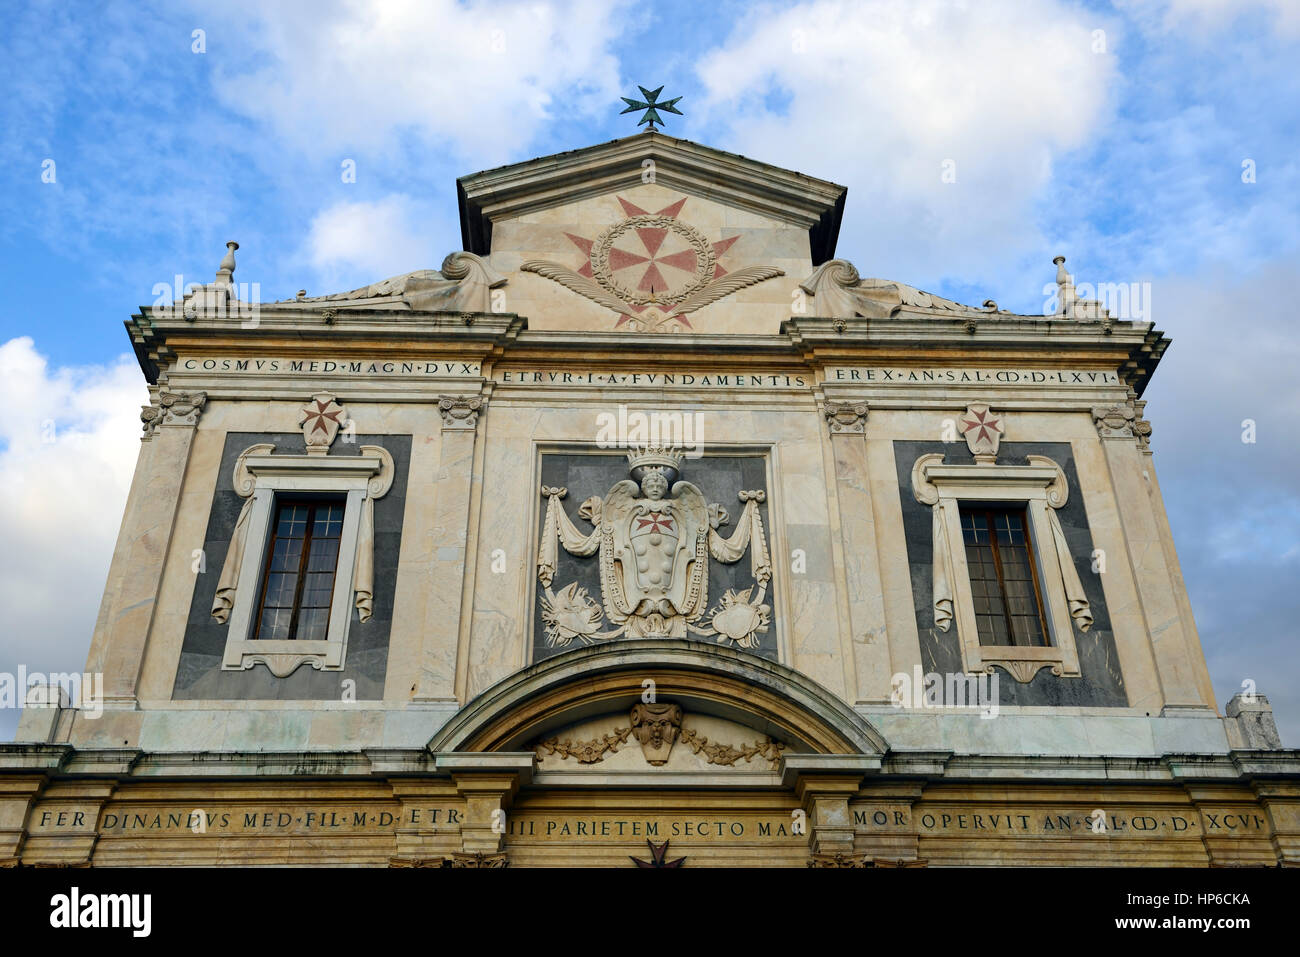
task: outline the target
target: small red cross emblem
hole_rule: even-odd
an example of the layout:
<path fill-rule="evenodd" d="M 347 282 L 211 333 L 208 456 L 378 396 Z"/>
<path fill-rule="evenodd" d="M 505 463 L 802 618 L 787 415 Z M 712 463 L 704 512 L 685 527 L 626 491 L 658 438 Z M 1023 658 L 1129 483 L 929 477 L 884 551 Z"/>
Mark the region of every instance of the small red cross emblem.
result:
<path fill-rule="evenodd" d="M 649 527 L 652 533 L 655 532 L 673 531 L 672 519 L 668 516 L 653 512 L 649 518 L 642 518 L 638 519 L 638 530 Z"/>
<path fill-rule="evenodd" d="M 995 415 L 988 409 L 972 409 L 967 410 L 972 418 L 962 420 L 962 433 L 969 437 L 972 432 L 976 433 L 973 440 L 986 442 L 991 441 L 1003 433 L 1000 416 Z"/>
<path fill-rule="evenodd" d="M 341 408 L 335 406 L 333 400 L 323 402 L 314 398 L 304 410 L 304 421 L 311 424 L 309 431 L 313 434 L 317 432 L 329 433 L 326 420 L 338 423 Z"/>

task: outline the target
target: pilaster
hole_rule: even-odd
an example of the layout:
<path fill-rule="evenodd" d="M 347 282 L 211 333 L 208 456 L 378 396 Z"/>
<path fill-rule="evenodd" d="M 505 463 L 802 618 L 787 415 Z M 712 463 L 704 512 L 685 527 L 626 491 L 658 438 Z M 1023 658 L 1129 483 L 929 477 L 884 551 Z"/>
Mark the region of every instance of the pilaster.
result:
<path fill-rule="evenodd" d="M 104 708 L 134 710 L 137 706 L 136 691 L 177 514 L 179 501 L 197 422 L 207 400 L 206 393 L 176 393 L 160 391 L 157 405 L 146 406 L 142 414 L 145 433 L 87 663 L 87 671 L 104 673 Z"/>
<path fill-rule="evenodd" d="M 1166 544 L 1151 487 L 1153 481 L 1149 452 L 1140 451 L 1151 429 L 1130 405 L 1092 410 L 1115 492 L 1127 555 L 1153 650 L 1165 708 L 1215 708 L 1212 693 L 1206 686 L 1208 678 L 1195 633 L 1189 634 L 1177 593 L 1176 579 L 1166 560 Z"/>
<path fill-rule="evenodd" d="M 838 514 L 838 540 L 834 545 L 837 562 L 843 570 L 842 586 L 846 593 L 853 675 L 846 676 L 846 685 L 856 688 L 857 704 L 882 704 L 890 701 L 891 673 L 889 648 L 885 626 L 886 617 L 879 565 L 866 445 L 868 407 L 865 401 L 839 401 L 828 399 L 824 405 L 834 470 L 834 504 Z"/>
<path fill-rule="evenodd" d="M 429 578 L 419 673 L 412 701 L 424 704 L 455 702 L 462 683 L 464 653 L 459 640 L 466 571 L 467 543 L 473 493 L 476 443 L 479 418 L 486 411 L 487 398 L 477 393 L 440 396 L 439 406 L 442 423 L 439 464 L 434 480 L 434 515 L 431 546 L 432 566 Z"/>

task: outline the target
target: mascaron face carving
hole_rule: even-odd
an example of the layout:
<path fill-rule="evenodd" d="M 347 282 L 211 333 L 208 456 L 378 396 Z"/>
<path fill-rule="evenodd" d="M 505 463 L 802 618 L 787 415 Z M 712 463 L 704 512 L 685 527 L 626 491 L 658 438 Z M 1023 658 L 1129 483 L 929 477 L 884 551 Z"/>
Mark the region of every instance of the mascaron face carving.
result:
<path fill-rule="evenodd" d="M 668 703 L 642 703 L 633 707 L 630 718 L 635 736 L 642 746 L 643 755 L 650 765 L 659 766 L 666 764 L 681 727 L 682 710 L 679 705 Z"/>

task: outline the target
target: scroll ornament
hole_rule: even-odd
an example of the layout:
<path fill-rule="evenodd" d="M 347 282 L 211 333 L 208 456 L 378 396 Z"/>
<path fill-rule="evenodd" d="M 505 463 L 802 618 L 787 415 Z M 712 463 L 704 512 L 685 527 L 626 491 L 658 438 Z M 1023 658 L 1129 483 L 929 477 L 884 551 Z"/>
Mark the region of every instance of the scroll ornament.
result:
<path fill-rule="evenodd" d="M 905 284 L 874 278 L 862 279 L 854 264 L 842 259 L 834 259 L 820 264 L 798 287 L 815 298 L 811 314 L 823 318 L 846 319 L 856 318 L 881 319 L 895 316 L 905 307 L 983 316 L 988 314 L 988 309 L 978 309 L 928 293 Z"/>

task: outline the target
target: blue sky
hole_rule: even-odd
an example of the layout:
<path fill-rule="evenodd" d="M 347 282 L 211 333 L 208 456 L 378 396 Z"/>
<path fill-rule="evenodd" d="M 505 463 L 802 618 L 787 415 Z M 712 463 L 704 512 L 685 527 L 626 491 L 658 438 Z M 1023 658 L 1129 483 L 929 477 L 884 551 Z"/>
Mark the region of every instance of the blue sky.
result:
<path fill-rule="evenodd" d="M 1300 458 L 1289 435 L 1300 413 L 1291 300 L 1300 261 L 1300 5 L 1279 0 L 1133 0 L 1111 3 L 1028 2 L 588 3 L 232 3 L 11 4 L 4 11 L 0 108 L 0 403 L 0 481 L 20 491 L 0 505 L 8 546 L 0 551 L 0 670 L 82 666 L 135 453 L 142 386 L 120 323 L 176 276 L 209 282 L 230 238 L 241 242 L 236 280 L 259 283 L 263 300 L 339 291 L 412 269 L 434 267 L 459 244 L 454 178 L 479 169 L 616 138 L 636 130 L 617 98 L 643 84 L 684 98 L 667 132 L 840 182 L 850 189 L 839 251 L 865 275 L 897 279 L 959 300 L 1039 313 L 1060 252 L 1079 282 L 1151 283 L 1151 317 L 1175 342 L 1148 393 L 1156 462 L 1220 705 L 1248 679 L 1271 698 L 1290 744 L 1300 744 L 1297 570 L 1300 566 Z M 1256 442 L 1241 442 L 1244 419 L 1256 422 Z M 339 175 L 346 160 L 356 162 L 355 183 Z M 947 160 L 957 181 L 940 181 Z"/>

